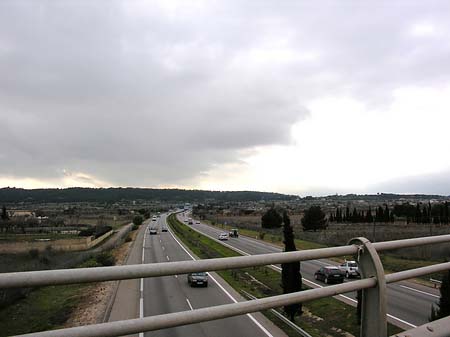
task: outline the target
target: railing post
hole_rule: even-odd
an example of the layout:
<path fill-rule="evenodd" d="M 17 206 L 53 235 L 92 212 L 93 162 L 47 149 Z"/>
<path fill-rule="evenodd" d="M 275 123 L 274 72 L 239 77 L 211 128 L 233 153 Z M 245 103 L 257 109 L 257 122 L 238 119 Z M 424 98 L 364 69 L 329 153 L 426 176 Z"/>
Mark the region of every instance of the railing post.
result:
<path fill-rule="evenodd" d="M 360 246 L 357 256 L 361 278 L 377 278 L 377 283 L 375 287 L 362 290 L 361 323 L 360 335 L 366 337 L 387 337 L 386 302 L 386 283 L 384 271 L 381 261 L 377 252 L 368 239 L 361 237 L 351 239 L 349 243 Z"/>

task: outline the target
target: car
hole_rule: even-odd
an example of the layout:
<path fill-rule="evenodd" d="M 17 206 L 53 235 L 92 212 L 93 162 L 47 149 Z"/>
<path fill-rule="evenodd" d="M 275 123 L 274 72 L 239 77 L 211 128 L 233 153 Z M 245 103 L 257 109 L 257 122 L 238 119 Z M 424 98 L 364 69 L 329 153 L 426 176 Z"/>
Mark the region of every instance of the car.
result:
<path fill-rule="evenodd" d="M 220 233 L 218 237 L 219 240 L 228 240 L 228 234 L 226 233 Z"/>
<path fill-rule="evenodd" d="M 150 228 L 149 233 L 149 235 L 156 235 L 157 233 L 157 228 Z"/>
<path fill-rule="evenodd" d="M 206 287 L 208 286 L 208 274 L 205 272 L 192 272 L 194 273 L 189 273 L 187 276 L 188 283 L 191 287 L 196 286 L 194 285 L 201 286 L 199 285 Z"/>
<path fill-rule="evenodd" d="M 168 232 L 168 228 L 165 226 L 164 225 L 161 229 L 162 232 Z"/>
<path fill-rule="evenodd" d="M 356 261 L 346 261 L 340 265 L 339 268 L 340 270 L 344 272 L 346 278 L 355 277 L 360 277 L 360 275 L 358 265 Z"/>
<path fill-rule="evenodd" d="M 229 233 L 229 237 L 233 237 L 238 238 L 239 235 L 238 230 L 239 229 L 234 228 L 232 229 L 231 229 Z"/>
<path fill-rule="evenodd" d="M 200 224 L 200 221 L 196 221 L 196 224 Z"/>
<path fill-rule="evenodd" d="M 322 281 L 327 284 L 334 283 L 343 283 L 344 279 L 344 274 L 338 267 L 334 266 L 323 266 L 325 267 L 321 267 L 314 275 L 314 279 Z"/>

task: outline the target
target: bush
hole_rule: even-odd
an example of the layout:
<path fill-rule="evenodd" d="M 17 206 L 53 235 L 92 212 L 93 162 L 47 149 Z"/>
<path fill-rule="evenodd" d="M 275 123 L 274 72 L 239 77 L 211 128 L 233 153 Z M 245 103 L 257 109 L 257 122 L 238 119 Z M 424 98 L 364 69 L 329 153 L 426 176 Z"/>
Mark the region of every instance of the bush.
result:
<path fill-rule="evenodd" d="M 131 242 L 132 240 L 131 236 L 129 235 L 128 235 L 125 240 L 125 242 Z"/>
<path fill-rule="evenodd" d="M 102 266 L 93 258 L 91 258 L 87 260 L 78 266 L 81 268 L 85 268 L 98 267 Z"/>
<path fill-rule="evenodd" d="M 263 232 L 259 232 L 259 239 L 264 240 L 265 234 L 267 233 Z"/>
<path fill-rule="evenodd" d="M 29 253 L 29 256 L 33 259 L 34 259 L 38 258 L 39 254 L 39 250 L 37 249 L 30 249 L 28 253 Z"/>
<path fill-rule="evenodd" d="M 103 235 L 112 230 L 112 227 L 110 226 L 97 226 L 95 229 L 95 233 L 94 235 L 95 239 Z"/>
<path fill-rule="evenodd" d="M 81 230 L 78 235 L 79 236 L 92 236 L 94 233 L 94 228 L 92 227 L 90 227 L 84 230 Z"/>
<path fill-rule="evenodd" d="M 132 231 L 134 231 L 140 228 L 139 227 L 139 226 L 135 224 L 133 224 L 132 229 Z"/>
<path fill-rule="evenodd" d="M 134 226 L 135 225 L 140 226 L 143 222 L 143 217 L 139 215 L 136 215 L 133 219 Z"/>
<path fill-rule="evenodd" d="M 99 254 L 95 257 L 95 258 L 98 263 L 103 266 L 111 266 L 115 265 L 115 258 L 112 254 L 111 252 L 103 252 Z"/>

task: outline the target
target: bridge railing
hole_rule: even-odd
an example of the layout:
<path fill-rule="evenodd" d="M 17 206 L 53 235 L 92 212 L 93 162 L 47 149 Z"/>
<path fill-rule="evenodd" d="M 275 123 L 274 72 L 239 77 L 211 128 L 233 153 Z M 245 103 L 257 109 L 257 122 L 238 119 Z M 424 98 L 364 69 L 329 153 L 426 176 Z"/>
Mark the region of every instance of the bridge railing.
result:
<path fill-rule="evenodd" d="M 450 242 L 450 235 L 427 237 L 372 243 L 364 238 L 354 238 L 345 246 L 288 252 L 202 260 L 119 266 L 6 273 L 0 274 L 0 288 L 34 287 L 48 285 L 57 285 L 142 278 L 184 274 L 191 272 L 225 270 L 285 263 L 349 255 L 354 255 L 359 262 L 361 279 L 351 282 L 293 293 L 263 298 L 250 301 L 234 303 L 187 311 L 127 320 L 33 333 L 25 336 L 47 337 L 68 335 L 76 337 L 89 336 L 118 336 L 162 329 L 230 317 L 341 294 L 362 289 L 362 299 L 361 336 L 372 337 L 387 337 L 386 302 L 386 284 L 442 271 L 450 270 L 450 262 L 442 263 L 385 275 L 378 252 L 395 249 Z"/>

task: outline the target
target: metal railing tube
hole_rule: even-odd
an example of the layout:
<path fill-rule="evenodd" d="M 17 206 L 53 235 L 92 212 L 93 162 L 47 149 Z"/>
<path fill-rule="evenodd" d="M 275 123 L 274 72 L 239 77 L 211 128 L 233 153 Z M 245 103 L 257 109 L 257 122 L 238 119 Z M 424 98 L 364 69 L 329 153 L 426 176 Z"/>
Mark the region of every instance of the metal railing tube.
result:
<path fill-rule="evenodd" d="M 366 238 L 361 237 L 350 240 L 349 244 L 356 244 L 361 247 L 356 257 L 359 263 L 359 269 L 362 278 L 368 278 L 372 277 L 377 279 L 377 283 L 375 287 L 364 289 L 362 293 L 361 320 L 360 335 L 367 337 L 387 337 L 387 322 L 386 315 L 387 311 L 386 300 L 386 285 L 384 269 L 379 256 L 372 243 Z"/>
<path fill-rule="evenodd" d="M 139 319 L 134 319 L 98 324 L 55 330 L 22 335 L 22 337 L 58 337 L 62 336 L 81 337 L 118 336 L 147 331 L 151 331 L 224 318 L 236 316 L 240 315 L 283 306 L 296 303 L 303 302 L 348 292 L 358 289 L 364 289 L 374 287 L 377 282 L 375 278 L 370 278 L 342 284 L 281 295 L 248 301 L 222 305 L 188 311 L 152 316 Z"/>
<path fill-rule="evenodd" d="M 23 272 L 7 273 L 0 273 L 0 288 L 8 288 L 31 287 L 49 285 L 57 285 L 131 279 L 172 275 L 177 274 L 185 274 L 190 272 L 207 271 L 215 271 L 267 265 L 324 258 L 337 256 L 352 255 L 358 251 L 358 246 L 344 246 L 291 252 L 265 254 L 259 255 L 209 259 L 193 261 L 183 261 L 133 265 L 106 267 L 85 268 Z"/>
<path fill-rule="evenodd" d="M 395 249 L 406 248 L 425 245 L 433 244 L 446 243 L 450 243 L 450 234 L 445 235 L 433 236 L 426 237 L 407 239 L 389 241 L 373 243 L 374 248 L 378 251 L 390 250 Z"/>
<path fill-rule="evenodd" d="M 434 273 L 443 271 L 450 270 L 450 262 L 443 263 L 414 269 L 398 272 L 390 274 L 385 275 L 386 283 L 392 283 L 413 278 Z"/>

